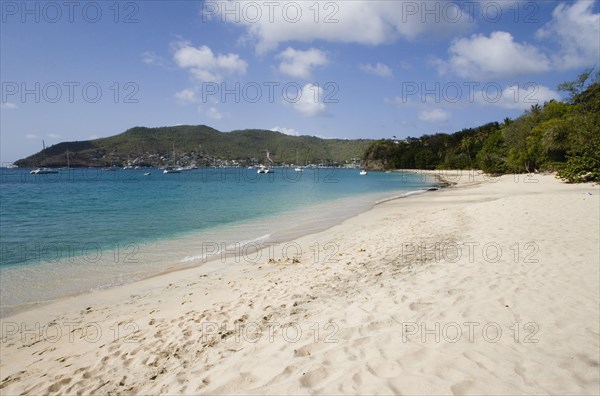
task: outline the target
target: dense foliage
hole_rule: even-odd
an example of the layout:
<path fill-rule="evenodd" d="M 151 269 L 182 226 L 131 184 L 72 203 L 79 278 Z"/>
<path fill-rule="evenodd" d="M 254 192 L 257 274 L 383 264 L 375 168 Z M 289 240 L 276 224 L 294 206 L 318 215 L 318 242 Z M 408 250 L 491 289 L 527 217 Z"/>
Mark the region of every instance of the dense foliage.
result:
<path fill-rule="evenodd" d="M 67 166 L 67 151 L 71 166 L 122 166 L 131 163 L 144 166 L 154 166 L 177 163 L 184 165 L 192 163 L 202 166 L 212 165 L 225 160 L 235 160 L 243 164 L 250 164 L 254 162 L 266 162 L 266 150 L 269 150 L 271 157 L 275 163 L 296 163 L 296 158 L 300 164 L 345 164 L 355 159 L 359 161 L 370 141 L 364 140 L 323 139 L 312 136 L 292 136 L 277 132 L 265 130 L 246 130 L 227 132 L 222 132 L 204 125 L 194 126 L 180 126 L 152 128 L 136 127 L 114 136 L 86 141 L 59 143 L 29 157 L 15 162 L 20 167 L 49 166 Z"/>
<path fill-rule="evenodd" d="M 590 181 L 600 181 L 600 91 L 599 72 L 592 76 L 592 70 L 587 70 L 580 75 L 576 81 L 560 84 L 559 89 L 569 93 L 570 97 L 566 102 L 549 101 L 542 106 L 536 104 L 515 120 L 507 119 L 501 124 L 496 122 L 450 134 L 423 135 L 419 138 L 412 138 L 374 141 L 365 151 L 364 160 L 370 168 L 445 169 L 480 169 L 488 173 L 497 174 L 510 172 L 517 173 L 540 171 L 558 171 L 558 176 L 569 182 Z"/>

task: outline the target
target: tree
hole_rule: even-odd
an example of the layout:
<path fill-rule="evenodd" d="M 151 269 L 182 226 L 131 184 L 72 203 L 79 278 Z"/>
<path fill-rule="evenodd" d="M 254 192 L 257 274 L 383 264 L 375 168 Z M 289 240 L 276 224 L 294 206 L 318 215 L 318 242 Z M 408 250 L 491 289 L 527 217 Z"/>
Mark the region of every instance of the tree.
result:
<path fill-rule="evenodd" d="M 557 88 L 560 92 L 561 91 L 569 93 L 569 102 L 573 103 L 575 98 L 579 95 L 585 90 L 586 84 L 589 79 L 591 84 L 597 83 L 600 78 L 600 72 L 593 73 L 594 67 L 585 70 L 579 74 L 576 80 L 567 82 L 560 83 Z"/>

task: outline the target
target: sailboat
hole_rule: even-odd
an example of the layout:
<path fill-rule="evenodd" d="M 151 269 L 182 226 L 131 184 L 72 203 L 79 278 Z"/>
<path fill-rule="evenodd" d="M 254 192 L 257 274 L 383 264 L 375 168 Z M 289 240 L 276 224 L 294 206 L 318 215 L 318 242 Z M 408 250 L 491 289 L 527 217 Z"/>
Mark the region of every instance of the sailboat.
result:
<path fill-rule="evenodd" d="M 181 169 L 180 168 L 176 168 L 172 166 L 166 166 L 163 172 L 164 174 L 181 173 Z M 174 142 L 173 145 L 173 160 L 175 163 L 175 151 Z"/>
<path fill-rule="evenodd" d="M 297 172 L 303 172 L 303 168 L 302 167 L 298 165 L 298 149 L 296 149 L 296 166 L 294 170 Z"/>
<path fill-rule="evenodd" d="M 262 165 L 261 165 L 257 171 L 258 174 L 264 174 L 273 173 L 273 170 L 266 166 Z M 270 154 L 268 150 L 266 150 L 267 158 L 271 165 L 273 162 L 270 157 Z"/>
<path fill-rule="evenodd" d="M 45 167 L 38 167 L 38 168 L 31 171 L 30 170 L 30 174 L 57 174 L 58 172 L 58 170 Z M 45 151 L 46 147 L 45 146 L 45 142 L 43 139 L 43 152 Z M 45 157 L 45 153 L 44 152 L 44 157 Z"/>

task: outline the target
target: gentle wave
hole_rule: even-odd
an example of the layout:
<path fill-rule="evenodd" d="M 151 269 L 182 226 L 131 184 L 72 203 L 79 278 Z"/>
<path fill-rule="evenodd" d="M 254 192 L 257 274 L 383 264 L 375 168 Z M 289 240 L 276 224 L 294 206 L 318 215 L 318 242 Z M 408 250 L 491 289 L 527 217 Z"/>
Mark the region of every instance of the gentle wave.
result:
<path fill-rule="evenodd" d="M 266 234 L 262 236 L 254 239 L 242 241 L 227 245 L 225 249 L 219 248 L 219 249 L 208 254 L 203 254 L 191 256 L 188 256 L 179 261 L 182 263 L 187 263 L 199 260 L 201 260 L 204 262 L 208 261 L 211 255 L 219 255 L 225 252 L 230 251 L 233 249 L 242 249 L 247 246 L 252 244 L 256 245 L 259 241 L 268 240 L 271 236 L 271 234 Z"/>

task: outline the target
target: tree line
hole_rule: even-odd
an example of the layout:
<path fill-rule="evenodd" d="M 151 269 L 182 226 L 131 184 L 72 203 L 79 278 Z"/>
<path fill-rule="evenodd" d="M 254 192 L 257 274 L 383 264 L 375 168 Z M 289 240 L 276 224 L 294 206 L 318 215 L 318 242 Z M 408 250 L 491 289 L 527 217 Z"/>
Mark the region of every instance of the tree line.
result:
<path fill-rule="evenodd" d="M 573 81 L 561 83 L 557 88 L 568 94 L 568 99 L 562 102 L 552 100 L 541 105 L 535 104 L 516 119 L 505 118 L 502 123 L 493 122 L 474 128 L 465 129 L 451 134 L 439 133 L 415 138 L 378 140 L 371 143 L 366 150 L 363 159 L 367 167 L 374 169 L 480 169 L 487 173 L 495 174 L 546 171 L 557 171 L 559 177 L 569 182 L 600 181 L 600 72 L 593 72 L 593 68 L 584 71 Z"/>

